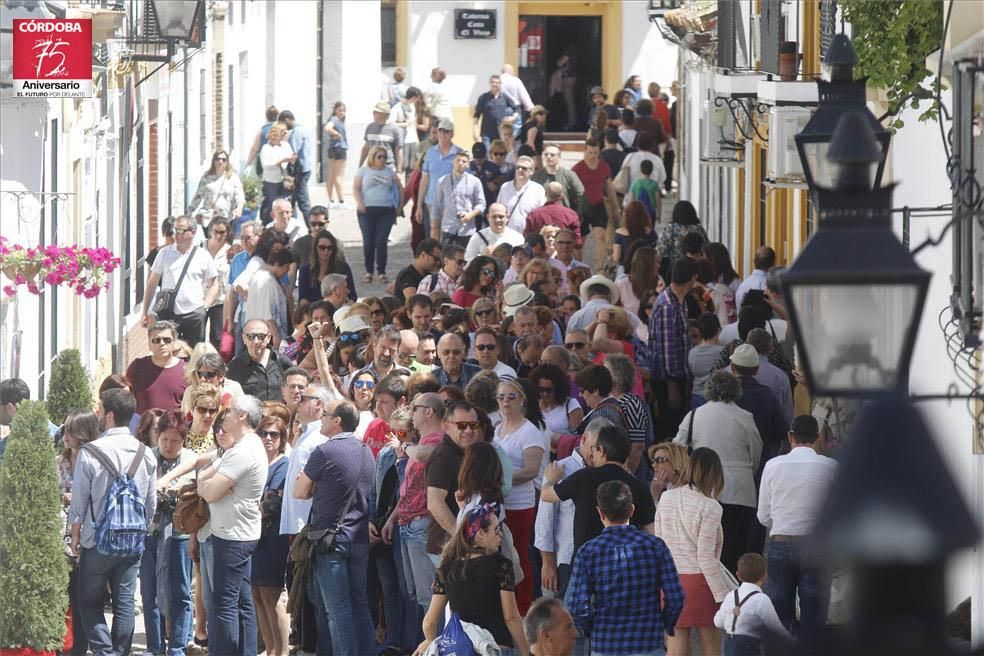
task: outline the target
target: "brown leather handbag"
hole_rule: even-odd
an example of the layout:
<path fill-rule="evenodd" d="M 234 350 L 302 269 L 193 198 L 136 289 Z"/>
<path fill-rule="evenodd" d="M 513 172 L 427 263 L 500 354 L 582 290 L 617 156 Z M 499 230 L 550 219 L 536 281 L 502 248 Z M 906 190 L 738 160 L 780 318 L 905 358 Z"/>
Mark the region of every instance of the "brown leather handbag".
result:
<path fill-rule="evenodd" d="M 189 482 L 180 488 L 176 507 L 172 517 L 174 527 L 182 533 L 187 534 L 195 533 L 209 521 L 210 516 L 208 503 L 197 494 L 197 482 Z"/>

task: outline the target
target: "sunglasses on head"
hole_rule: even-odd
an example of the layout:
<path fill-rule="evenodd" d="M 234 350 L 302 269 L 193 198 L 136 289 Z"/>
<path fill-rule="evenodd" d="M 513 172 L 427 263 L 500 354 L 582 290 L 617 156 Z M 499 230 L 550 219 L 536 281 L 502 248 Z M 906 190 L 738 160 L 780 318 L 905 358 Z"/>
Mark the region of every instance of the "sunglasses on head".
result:
<path fill-rule="evenodd" d="M 588 344 L 585 342 L 571 342 L 569 343 L 565 343 L 565 347 L 569 350 L 572 350 L 584 348 Z"/>
<path fill-rule="evenodd" d="M 358 333 L 352 332 L 344 332 L 339 337 L 339 341 L 343 343 L 356 343 L 362 340 Z"/>
<path fill-rule="evenodd" d="M 375 386 L 375 382 L 368 380 L 357 380 L 352 383 L 353 387 L 357 389 L 367 389 L 372 390 Z"/>

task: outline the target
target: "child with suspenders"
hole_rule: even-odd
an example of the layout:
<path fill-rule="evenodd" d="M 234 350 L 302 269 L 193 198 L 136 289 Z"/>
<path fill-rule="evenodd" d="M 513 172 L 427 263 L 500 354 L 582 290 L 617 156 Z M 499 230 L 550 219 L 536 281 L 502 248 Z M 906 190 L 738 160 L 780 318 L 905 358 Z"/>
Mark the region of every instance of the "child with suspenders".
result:
<path fill-rule="evenodd" d="M 737 577 L 742 584 L 726 596 L 714 617 L 715 626 L 725 632 L 724 656 L 759 656 L 763 639 L 785 639 L 792 642 L 792 638 L 780 621 L 771 600 L 762 590 L 766 577 L 766 564 L 762 556 L 756 553 L 746 553 L 738 560 Z"/>

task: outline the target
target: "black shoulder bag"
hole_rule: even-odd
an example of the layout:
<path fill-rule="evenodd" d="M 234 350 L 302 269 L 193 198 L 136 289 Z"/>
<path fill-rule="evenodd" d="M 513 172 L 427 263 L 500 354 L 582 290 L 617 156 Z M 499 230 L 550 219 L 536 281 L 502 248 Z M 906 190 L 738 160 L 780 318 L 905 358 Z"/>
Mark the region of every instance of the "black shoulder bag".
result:
<path fill-rule="evenodd" d="M 196 245 L 191 251 L 184 265 L 174 288 L 158 291 L 152 310 L 158 320 L 167 320 L 174 317 L 174 309 L 178 292 L 182 284 L 186 274 L 198 248 Z"/>
<path fill-rule="evenodd" d="M 334 552 L 338 533 L 342 523 L 350 508 L 358 489 L 361 476 L 364 468 L 363 451 L 360 449 L 360 461 L 359 474 L 345 502 L 339 515 L 334 523 L 325 529 L 311 529 L 307 534 L 308 539 L 312 546 L 313 553 L 325 554 Z M 366 449 L 365 443 L 359 441 L 361 448 Z"/>
<path fill-rule="evenodd" d="M 688 425 L 689 426 L 688 431 L 687 445 L 688 454 L 692 454 L 693 450 L 693 441 L 694 419 L 696 412 L 697 407 L 691 410 Z"/>

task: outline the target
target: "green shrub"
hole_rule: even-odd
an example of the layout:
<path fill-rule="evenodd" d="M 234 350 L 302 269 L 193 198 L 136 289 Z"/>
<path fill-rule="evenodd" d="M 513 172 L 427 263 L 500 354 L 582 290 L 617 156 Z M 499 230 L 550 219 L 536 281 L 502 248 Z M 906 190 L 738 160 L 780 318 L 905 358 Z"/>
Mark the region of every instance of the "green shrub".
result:
<path fill-rule="evenodd" d="M 65 632 L 65 615 L 67 606 L 68 564 L 64 550 L 60 487 L 44 402 L 22 401 L 13 420 L 5 454 L 0 466 L 0 594 L 0 647 L 30 647 L 36 650 L 60 649 Z"/>
<path fill-rule="evenodd" d="M 47 396 L 47 411 L 52 421 L 60 426 L 71 411 L 82 409 L 92 409 L 93 403 L 92 393 L 87 373 L 82 366 L 80 352 L 75 349 L 67 349 L 59 353 L 55 360 L 51 372 Z"/>

